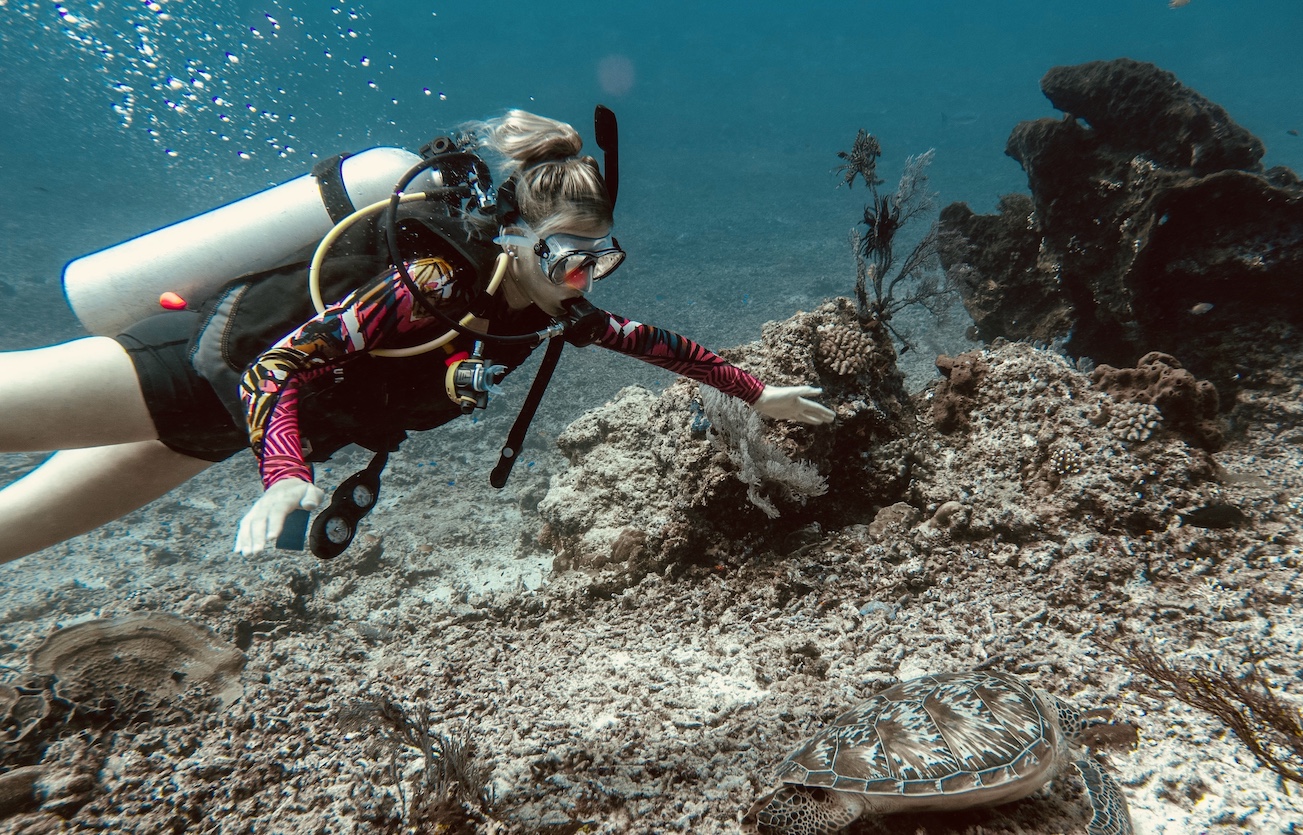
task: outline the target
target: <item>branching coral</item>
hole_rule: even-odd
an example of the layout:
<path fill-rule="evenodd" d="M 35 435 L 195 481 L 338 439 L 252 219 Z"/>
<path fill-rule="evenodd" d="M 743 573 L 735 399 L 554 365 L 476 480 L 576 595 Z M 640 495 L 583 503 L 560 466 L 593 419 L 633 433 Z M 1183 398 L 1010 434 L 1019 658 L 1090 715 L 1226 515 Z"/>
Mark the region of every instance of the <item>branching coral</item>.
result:
<path fill-rule="evenodd" d="M 839 376 L 852 376 L 867 370 L 874 347 L 872 336 L 859 328 L 848 327 L 829 324 L 818 326 L 818 345 L 816 354 L 821 365 Z"/>
<path fill-rule="evenodd" d="M 1260 762 L 1286 780 L 1303 784 L 1303 711 L 1289 703 L 1258 674 L 1259 656 L 1247 659 L 1247 671 L 1240 675 L 1218 664 L 1203 668 L 1172 664 L 1147 647 L 1133 646 L 1127 649 L 1108 647 L 1120 656 L 1126 665 L 1146 677 L 1137 684 L 1139 691 L 1160 701 L 1172 697 L 1183 703 L 1212 714 L 1226 724 Z"/>
<path fill-rule="evenodd" d="M 1158 407 L 1144 403 L 1132 402 L 1116 404 L 1111 410 L 1107 424 L 1110 431 L 1120 439 L 1131 442 L 1142 442 L 1149 439 L 1155 431 L 1161 427 L 1162 415 Z"/>
<path fill-rule="evenodd" d="M 827 482 L 812 463 L 793 461 L 765 438 L 764 425 L 758 415 L 743 402 L 706 386 L 701 386 L 701 398 L 705 412 L 711 424 L 710 440 L 725 452 L 738 469 L 737 478 L 748 486 L 748 500 L 771 518 L 777 518 L 780 514 L 773 501 L 759 491 L 765 486 L 777 486 L 788 498 L 803 504 L 810 498 L 822 495 L 827 491 Z"/>

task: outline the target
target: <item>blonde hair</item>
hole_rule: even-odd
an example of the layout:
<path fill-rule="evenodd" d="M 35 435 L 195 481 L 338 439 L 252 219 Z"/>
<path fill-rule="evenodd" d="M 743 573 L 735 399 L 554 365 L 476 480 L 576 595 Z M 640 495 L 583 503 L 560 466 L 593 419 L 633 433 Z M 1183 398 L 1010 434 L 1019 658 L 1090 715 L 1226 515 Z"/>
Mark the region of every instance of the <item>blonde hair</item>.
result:
<path fill-rule="evenodd" d="M 515 180 L 515 200 L 522 218 L 538 234 L 543 236 L 560 227 L 611 225 L 613 221 L 612 204 L 597 161 L 592 156 L 580 155 L 583 140 L 571 125 L 514 108 L 498 118 L 462 126 L 463 133 L 476 147 L 490 151 L 501 158 L 502 183 Z M 482 218 L 481 223 L 492 223 L 490 219 Z"/>

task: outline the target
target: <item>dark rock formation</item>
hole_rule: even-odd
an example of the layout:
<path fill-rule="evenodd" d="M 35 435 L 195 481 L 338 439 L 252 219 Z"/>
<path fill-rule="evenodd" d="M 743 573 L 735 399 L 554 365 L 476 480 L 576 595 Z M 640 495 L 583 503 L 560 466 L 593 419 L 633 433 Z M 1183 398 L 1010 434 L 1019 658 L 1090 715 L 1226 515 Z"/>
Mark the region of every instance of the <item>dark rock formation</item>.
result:
<path fill-rule="evenodd" d="M 1050 344 L 1070 331 L 1073 325 L 1073 309 L 1057 281 L 1054 269 L 1042 265 L 1038 257 L 1041 238 L 1030 197 L 1012 193 L 1001 198 L 997 215 L 978 215 L 961 202 L 943 208 L 939 221 L 948 234 L 942 237 L 941 253 L 953 283 L 958 287 L 975 325 L 975 337 L 989 343 L 998 337 Z"/>
<path fill-rule="evenodd" d="M 1266 323 L 1295 340 L 1303 314 L 1303 186 L 1289 169 L 1262 170 L 1263 144 L 1231 120 L 1225 111 L 1153 65 L 1123 59 L 1051 69 L 1042 80 L 1042 90 L 1066 117 L 1025 122 L 1015 128 L 1005 149 L 1027 172 L 1032 199 L 1005 197 L 998 216 L 977 216 L 961 203 L 941 213 L 946 242 L 941 258 L 958 282 L 982 339 L 1004 337 L 1063 343 L 1070 354 L 1126 366 L 1155 349 L 1175 356 L 1197 376 L 1212 380 L 1229 406 L 1229 394 L 1265 365 L 1254 358 Z"/>

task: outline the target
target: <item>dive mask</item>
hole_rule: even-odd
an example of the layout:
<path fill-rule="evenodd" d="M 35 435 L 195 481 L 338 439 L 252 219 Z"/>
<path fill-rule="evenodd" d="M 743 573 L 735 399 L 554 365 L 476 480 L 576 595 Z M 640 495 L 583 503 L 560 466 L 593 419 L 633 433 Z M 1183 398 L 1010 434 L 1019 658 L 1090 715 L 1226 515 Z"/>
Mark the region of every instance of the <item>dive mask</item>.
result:
<path fill-rule="evenodd" d="M 602 279 L 615 270 L 625 260 L 626 254 L 619 246 L 618 241 L 609 234 L 598 239 L 557 233 L 540 238 L 524 223 L 518 223 L 526 234 L 501 234 L 493 239 L 498 245 L 530 248 L 539 259 L 542 270 L 552 284 L 559 286 L 569 286 L 585 291 L 591 288 L 592 282 Z"/>

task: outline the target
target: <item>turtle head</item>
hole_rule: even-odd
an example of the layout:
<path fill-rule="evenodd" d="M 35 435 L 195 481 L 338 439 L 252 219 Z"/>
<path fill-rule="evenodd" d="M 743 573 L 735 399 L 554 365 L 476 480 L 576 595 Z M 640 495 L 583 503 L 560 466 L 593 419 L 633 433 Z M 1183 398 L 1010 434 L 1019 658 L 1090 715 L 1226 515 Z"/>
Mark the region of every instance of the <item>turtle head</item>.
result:
<path fill-rule="evenodd" d="M 1082 712 L 1071 703 L 1050 694 L 1044 694 L 1042 699 L 1048 699 L 1049 704 L 1054 708 L 1060 728 L 1068 743 L 1074 745 L 1078 743 L 1082 732 L 1086 725 Z"/>
<path fill-rule="evenodd" d="M 761 835 L 832 835 L 847 826 L 864 812 L 865 804 L 858 795 L 834 790 L 795 784 L 786 784 L 756 800 L 743 820 L 754 824 Z"/>

